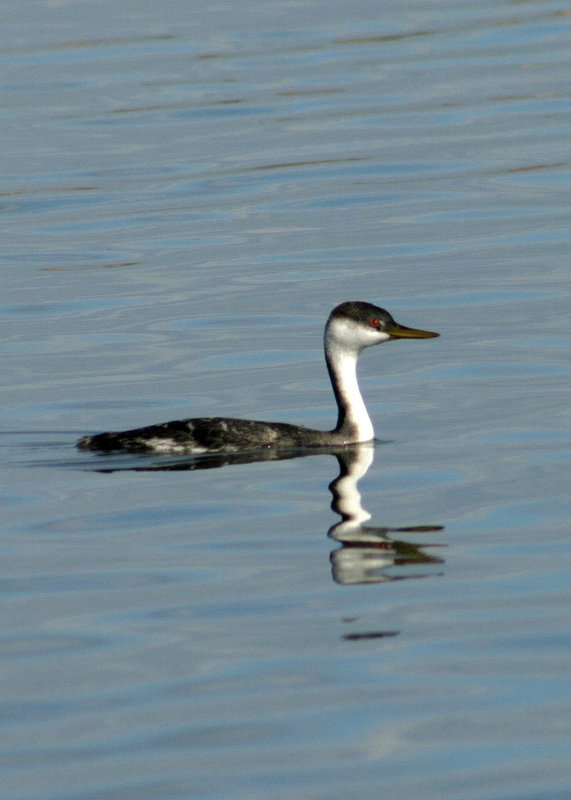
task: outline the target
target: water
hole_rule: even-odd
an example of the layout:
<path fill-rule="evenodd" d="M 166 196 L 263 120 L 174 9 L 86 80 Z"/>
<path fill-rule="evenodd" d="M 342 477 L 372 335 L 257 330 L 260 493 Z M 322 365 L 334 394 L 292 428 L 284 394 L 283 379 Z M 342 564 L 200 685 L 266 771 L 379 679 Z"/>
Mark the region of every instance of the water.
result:
<path fill-rule="evenodd" d="M 454 798 L 458 800 L 561 800 L 569 796 L 569 362 L 568 351 L 569 13 L 560 2 L 253 3 L 153 4 L 123 0 L 112 5 L 20 2 L 5 12 L 2 54 L 2 405 L 2 787 L 10 800 L 169 800 L 173 798 Z M 335 421 L 321 350 L 321 328 L 331 307 L 344 299 L 365 299 L 386 306 L 402 323 L 440 331 L 440 340 L 395 343 L 363 355 L 362 386 L 381 443 L 345 464 L 349 477 L 329 488 L 343 466 L 333 454 L 198 470 L 157 470 L 166 460 L 80 455 L 72 446 L 79 435 L 197 414 L 230 414 L 326 427 Z"/>

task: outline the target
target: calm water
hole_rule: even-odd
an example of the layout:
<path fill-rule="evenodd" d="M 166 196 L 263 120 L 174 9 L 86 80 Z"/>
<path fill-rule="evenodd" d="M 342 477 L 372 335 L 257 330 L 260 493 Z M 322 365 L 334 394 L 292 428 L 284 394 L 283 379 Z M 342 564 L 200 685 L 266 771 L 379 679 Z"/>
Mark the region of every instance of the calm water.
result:
<path fill-rule="evenodd" d="M 16 800 L 312 799 L 567 800 L 571 790 L 569 426 L 569 10 L 562 2 L 311 2 L 175 2 L 55 3 L 21 0 L 4 9 L 2 50 L 1 345 L 3 356 L 2 445 L 1 779 L 4 797 Z M 381 443 L 338 459 L 334 454 L 186 471 L 173 460 L 79 454 L 72 445 L 80 434 L 193 415 L 230 414 L 329 427 L 336 417 L 321 353 L 322 326 L 331 307 L 345 299 L 366 299 L 387 307 L 402 323 L 441 331 L 437 341 L 394 343 L 362 357 L 362 385 Z"/>

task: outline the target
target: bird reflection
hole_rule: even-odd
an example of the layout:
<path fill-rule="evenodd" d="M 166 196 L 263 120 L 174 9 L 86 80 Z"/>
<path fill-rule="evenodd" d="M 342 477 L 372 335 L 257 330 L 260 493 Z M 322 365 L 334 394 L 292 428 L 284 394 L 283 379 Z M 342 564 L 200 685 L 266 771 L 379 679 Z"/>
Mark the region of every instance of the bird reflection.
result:
<path fill-rule="evenodd" d="M 362 505 L 357 482 L 366 474 L 374 459 L 375 446 L 373 442 L 351 446 L 313 448 L 275 449 L 219 454 L 206 454 L 188 459 L 169 459 L 141 465 L 124 466 L 124 456 L 106 457 L 106 466 L 96 470 L 102 473 L 112 473 L 118 471 L 193 471 L 261 461 L 280 460 L 327 454 L 335 456 L 339 466 L 339 475 L 328 485 L 333 497 L 331 508 L 342 518 L 328 530 L 328 536 L 342 546 L 329 554 L 334 582 L 344 585 L 366 584 L 434 576 L 433 565 L 443 563 L 442 559 L 424 552 L 427 547 L 433 548 L 444 546 L 433 543 L 413 543 L 396 534 L 417 534 L 442 530 L 442 526 L 427 525 L 393 528 L 365 524 L 372 518 Z"/>

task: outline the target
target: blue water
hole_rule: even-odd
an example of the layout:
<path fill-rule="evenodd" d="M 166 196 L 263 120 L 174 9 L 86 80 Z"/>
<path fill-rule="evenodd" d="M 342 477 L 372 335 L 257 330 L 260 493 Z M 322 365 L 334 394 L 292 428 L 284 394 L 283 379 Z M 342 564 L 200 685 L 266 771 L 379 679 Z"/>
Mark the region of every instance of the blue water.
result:
<path fill-rule="evenodd" d="M 9 800 L 293 799 L 566 800 L 570 793 L 569 451 L 569 13 L 560 2 L 265 3 L 137 3 L 47 4 L 25 0 L 5 10 L 0 87 L 3 149 L 0 342 L 3 358 L 1 444 L 1 784 Z M 440 331 L 441 339 L 396 343 L 363 354 L 359 375 L 380 443 L 350 461 L 348 482 L 336 482 L 342 466 L 333 454 L 185 471 L 177 460 L 89 455 L 73 449 L 79 435 L 193 415 L 224 414 L 330 427 L 335 411 L 321 352 L 322 326 L 332 306 L 350 298 L 384 305 L 404 324 Z"/>

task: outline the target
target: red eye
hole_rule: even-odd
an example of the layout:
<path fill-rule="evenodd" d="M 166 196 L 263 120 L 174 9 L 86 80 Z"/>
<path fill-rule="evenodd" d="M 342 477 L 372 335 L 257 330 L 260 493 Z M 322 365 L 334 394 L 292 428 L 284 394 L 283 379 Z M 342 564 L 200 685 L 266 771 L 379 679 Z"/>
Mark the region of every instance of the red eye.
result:
<path fill-rule="evenodd" d="M 381 325 L 380 321 L 378 319 L 374 318 L 375 319 L 370 320 L 370 326 L 374 328 L 379 328 Z"/>

